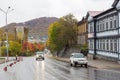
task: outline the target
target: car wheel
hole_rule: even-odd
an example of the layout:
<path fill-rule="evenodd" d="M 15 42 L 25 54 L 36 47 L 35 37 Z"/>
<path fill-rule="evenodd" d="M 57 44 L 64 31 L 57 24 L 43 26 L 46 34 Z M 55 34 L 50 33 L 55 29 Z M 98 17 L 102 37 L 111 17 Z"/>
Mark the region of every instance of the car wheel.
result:
<path fill-rule="evenodd" d="M 86 69 L 88 66 L 86 63 L 85 65 Z"/>
<path fill-rule="evenodd" d="M 72 62 L 71 64 L 70 62 L 70 66 L 73 66 Z"/>
<path fill-rule="evenodd" d="M 74 67 L 78 66 L 77 65 L 77 63 L 74 63 Z"/>
<path fill-rule="evenodd" d="M 71 67 L 72 66 L 74 65 L 70 62 L 72 61 L 69 62 Z"/>
<path fill-rule="evenodd" d="M 82 63 L 81 66 L 82 67 L 83 67 Z"/>

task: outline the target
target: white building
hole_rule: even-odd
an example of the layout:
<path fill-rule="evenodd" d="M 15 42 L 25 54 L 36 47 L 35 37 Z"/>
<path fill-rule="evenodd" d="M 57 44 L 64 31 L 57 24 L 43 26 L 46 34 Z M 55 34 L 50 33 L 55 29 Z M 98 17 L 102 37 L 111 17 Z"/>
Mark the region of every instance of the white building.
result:
<path fill-rule="evenodd" d="M 112 6 L 113 7 L 109 9 L 100 13 L 101 14 L 98 14 L 91 19 L 88 16 L 88 33 L 89 37 L 88 35 L 89 52 L 91 54 L 93 54 L 93 58 L 95 58 L 97 54 L 99 57 L 99 55 L 104 57 L 113 59 L 118 61 L 119 59 L 120 61 L 120 0 L 115 0 Z"/>

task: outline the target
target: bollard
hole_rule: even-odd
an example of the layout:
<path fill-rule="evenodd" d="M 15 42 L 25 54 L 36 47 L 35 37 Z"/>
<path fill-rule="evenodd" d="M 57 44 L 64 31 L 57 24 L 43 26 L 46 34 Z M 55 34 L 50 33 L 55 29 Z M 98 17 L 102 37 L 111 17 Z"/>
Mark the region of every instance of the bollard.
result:
<path fill-rule="evenodd" d="M 23 61 L 23 58 L 21 56 L 21 61 Z"/>
<path fill-rule="evenodd" d="M 13 63 L 12 63 L 8 66 L 12 67 Z"/>
<path fill-rule="evenodd" d="M 23 61 L 23 59 L 24 58 L 20 57 L 20 61 Z"/>
<path fill-rule="evenodd" d="M 16 64 L 16 62 L 13 63 Z"/>
<path fill-rule="evenodd" d="M 17 62 L 20 62 L 20 60 L 17 60 Z"/>
<path fill-rule="evenodd" d="M 7 71 L 7 67 L 4 67 L 4 71 L 6 72 Z"/>

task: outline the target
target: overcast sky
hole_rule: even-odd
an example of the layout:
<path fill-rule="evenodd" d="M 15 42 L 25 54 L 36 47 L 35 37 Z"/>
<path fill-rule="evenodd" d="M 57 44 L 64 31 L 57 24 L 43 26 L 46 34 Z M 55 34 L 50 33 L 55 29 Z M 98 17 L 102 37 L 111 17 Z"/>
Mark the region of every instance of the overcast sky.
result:
<path fill-rule="evenodd" d="M 8 7 L 8 6 L 12 7 L 10 8 L 15 10 L 11 12 L 8 14 L 8 23 L 15 22 L 22 22 L 32 19 L 42 17 L 58 17 L 58 18 L 68 14 L 71 13 L 79 20 L 81 20 L 82 17 L 86 15 L 87 11 L 93 11 L 97 10 L 98 11 L 105 10 L 109 8 L 111 8 L 111 6 L 114 1 L 115 0 L 0 0 L 0 8 L 1 8 L 6 11 Z M 4 12 L 3 14 L 0 10 L 0 26 L 4 26 L 5 24 L 5 17 Z"/>

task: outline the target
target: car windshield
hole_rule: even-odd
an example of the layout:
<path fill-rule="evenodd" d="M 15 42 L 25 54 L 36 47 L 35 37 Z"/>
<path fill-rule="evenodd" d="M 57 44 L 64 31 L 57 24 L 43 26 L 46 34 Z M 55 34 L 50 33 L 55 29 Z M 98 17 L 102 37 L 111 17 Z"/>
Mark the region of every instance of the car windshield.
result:
<path fill-rule="evenodd" d="M 36 54 L 43 54 L 43 52 L 36 52 Z"/>
<path fill-rule="evenodd" d="M 72 56 L 75 58 L 83 58 L 85 56 L 82 54 L 76 54 Z"/>

